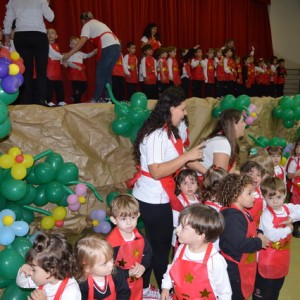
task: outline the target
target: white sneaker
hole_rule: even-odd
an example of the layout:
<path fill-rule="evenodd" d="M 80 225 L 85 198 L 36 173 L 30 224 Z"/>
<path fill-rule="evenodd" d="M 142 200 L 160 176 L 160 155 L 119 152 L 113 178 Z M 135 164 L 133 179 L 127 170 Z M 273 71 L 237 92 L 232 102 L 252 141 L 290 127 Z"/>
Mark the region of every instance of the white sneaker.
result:
<path fill-rule="evenodd" d="M 91 98 L 90 101 L 90 103 L 98 103 L 99 101 L 95 98 Z"/>
<path fill-rule="evenodd" d="M 46 102 L 47 106 L 52 107 L 57 105 L 51 101 L 51 102 L 47 103 Z"/>
<path fill-rule="evenodd" d="M 60 101 L 58 104 L 58 106 L 64 106 L 68 104 L 64 101 Z"/>
<path fill-rule="evenodd" d="M 150 286 L 146 289 L 143 289 L 143 300 L 155 300 L 160 299 L 160 294 L 159 289 L 156 288 L 152 285 L 148 285 Z"/>

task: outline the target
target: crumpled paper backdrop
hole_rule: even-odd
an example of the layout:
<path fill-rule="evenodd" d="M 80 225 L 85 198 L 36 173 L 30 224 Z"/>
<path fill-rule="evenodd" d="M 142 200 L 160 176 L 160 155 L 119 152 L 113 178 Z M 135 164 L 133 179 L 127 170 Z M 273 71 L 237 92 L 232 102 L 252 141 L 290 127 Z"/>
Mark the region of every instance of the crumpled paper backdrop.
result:
<path fill-rule="evenodd" d="M 128 138 L 115 135 L 111 128 L 111 123 L 115 116 L 112 104 L 87 104 L 68 105 L 63 107 L 50 108 L 37 105 L 27 105 L 9 106 L 12 131 L 8 138 L 0 142 L 0 152 L 5 153 L 13 146 L 21 148 L 23 153 L 35 155 L 49 149 L 62 155 L 65 162 L 73 162 L 78 166 L 80 179 L 94 185 L 104 200 L 109 192 L 116 191 L 126 192 L 125 180 L 132 176 L 135 171 L 135 165 L 132 156 L 132 146 Z M 279 99 L 267 98 L 252 98 L 252 102 L 257 108 L 258 120 L 245 131 L 245 136 L 241 144 L 241 161 L 246 160 L 248 151 L 253 143 L 248 134 L 250 133 L 257 137 L 261 135 L 271 138 L 275 136 L 285 138 L 291 143 L 294 139 L 296 127 L 289 130 L 283 127 L 281 121 L 272 118 L 271 111 L 277 104 Z M 211 115 L 212 109 L 219 104 L 218 100 L 211 98 L 205 99 L 191 98 L 186 101 L 189 121 L 191 147 L 196 145 L 211 132 L 215 122 Z M 79 212 L 69 212 L 64 227 L 59 231 L 80 233 L 85 227 L 90 226 L 88 215 L 92 209 L 104 209 L 108 212 L 107 205 L 96 200 L 93 194 L 89 193 L 88 203 L 82 206 Z M 153 110 L 156 100 L 148 100 L 148 108 Z M 44 208 L 51 210 L 54 205 L 50 204 Z M 39 229 L 37 222 L 33 227 Z"/>

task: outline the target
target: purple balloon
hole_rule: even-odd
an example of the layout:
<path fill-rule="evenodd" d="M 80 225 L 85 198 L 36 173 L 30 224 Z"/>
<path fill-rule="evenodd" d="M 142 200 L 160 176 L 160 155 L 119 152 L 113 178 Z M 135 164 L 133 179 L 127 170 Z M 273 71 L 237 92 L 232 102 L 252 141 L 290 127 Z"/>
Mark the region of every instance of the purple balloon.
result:
<path fill-rule="evenodd" d="M 74 194 L 72 194 L 67 197 L 67 201 L 69 205 L 74 205 L 78 203 L 78 196 Z"/>
<path fill-rule="evenodd" d="M 5 57 L 0 57 L 0 63 L 3 64 L 10 65 L 12 63 L 11 60 Z"/>
<path fill-rule="evenodd" d="M 99 225 L 93 227 L 93 230 L 97 233 L 101 233 L 106 234 L 110 232 L 111 230 L 111 224 L 109 222 L 105 221 L 101 221 Z"/>
<path fill-rule="evenodd" d="M 9 94 L 16 93 L 19 87 L 19 81 L 17 77 L 15 76 L 7 75 L 9 76 L 4 77 L 1 82 L 1 86 L 4 92 Z"/>
<path fill-rule="evenodd" d="M 18 79 L 19 83 L 19 87 L 23 84 L 24 80 L 24 78 L 22 74 L 20 73 L 18 73 L 18 74 L 14 76 Z"/>
<path fill-rule="evenodd" d="M 103 210 L 97 210 L 95 214 L 95 219 L 99 221 L 104 221 L 106 217 L 106 212 Z"/>
<path fill-rule="evenodd" d="M 95 218 L 96 220 L 96 214 L 97 210 L 92 210 L 90 213 L 90 219 L 94 220 Z"/>
<path fill-rule="evenodd" d="M 87 186 L 85 185 L 86 184 L 80 183 L 76 185 L 75 189 L 75 193 L 79 196 L 86 196 L 87 190 Z"/>
<path fill-rule="evenodd" d="M 9 73 L 9 67 L 8 65 L 4 63 L 0 63 L 0 77 L 1 79 L 8 75 Z"/>
<path fill-rule="evenodd" d="M 79 203 L 77 203 L 73 205 L 69 205 L 68 208 L 72 211 L 74 212 L 79 210 L 81 206 L 81 204 Z"/>

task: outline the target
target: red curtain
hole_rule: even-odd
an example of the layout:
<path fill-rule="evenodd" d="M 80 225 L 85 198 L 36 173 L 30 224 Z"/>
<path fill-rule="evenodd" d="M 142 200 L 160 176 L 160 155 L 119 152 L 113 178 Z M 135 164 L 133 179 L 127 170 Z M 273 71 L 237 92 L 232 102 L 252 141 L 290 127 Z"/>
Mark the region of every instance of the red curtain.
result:
<path fill-rule="evenodd" d="M 51 6 L 55 12 L 56 17 L 52 24 L 47 24 L 48 27 L 54 27 L 57 31 L 59 36 L 58 41 L 62 52 L 67 52 L 69 48 L 69 36 L 74 35 L 80 35 L 81 27 L 79 16 L 82 11 L 91 11 L 97 19 L 107 24 L 119 38 L 123 45 L 123 53 L 126 54 L 126 43 L 133 40 L 139 48 L 141 36 L 146 25 L 150 22 L 157 23 L 163 46 L 173 45 L 179 48 L 189 48 L 195 45 L 200 44 L 204 52 L 210 47 L 214 48 L 222 46 L 228 38 L 234 39 L 235 43 L 236 54 L 243 56 L 250 53 L 251 45 L 255 47 L 255 58 L 263 57 L 269 59 L 273 54 L 268 8 L 269 0 L 151 0 L 51 0 Z M 86 59 L 89 82 L 89 88 L 86 98 L 92 95 L 95 81 L 95 58 Z M 5 12 L 5 5 L 0 5 L 0 17 L 1 25 Z M 90 51 L 94 47 L 89 42 L 82 51 Z M 66 89 L 69 95 L 69 83 L 65 81 Z M 1 1 L 7 3 L 7 0 Z"/>

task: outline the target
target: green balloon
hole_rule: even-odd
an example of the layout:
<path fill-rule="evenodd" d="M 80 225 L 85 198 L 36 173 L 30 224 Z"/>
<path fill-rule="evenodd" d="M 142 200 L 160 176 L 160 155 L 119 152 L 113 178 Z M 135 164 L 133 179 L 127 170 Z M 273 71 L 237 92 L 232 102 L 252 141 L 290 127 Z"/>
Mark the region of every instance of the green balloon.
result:
<path fill-rule="evenodd" d="M 128 103 L 124 102 L 120 102 L 119 104 L 121 105 L 115 105 L 114 108 L 114 112 L 117 117 L 126 117 L 128 115 L 130 106 L 129 105 Z"/>
<path fill-rule="evenodd" d="M 111 192 L 107 195 L 106 200 L 107 205 L 110 207 L 111 207 L 111 202 L 121 193 L 117 191 L 112 191 L 114 192 Z"/>
<path fill-rule="evenodd" d="M 283 120 L 283 126 L 288 129 L 292 128 L 294 126 L 295 122 L 294 120 Z"/>
<path fill-rule="evenodd" d="M 33 203 L 38 206 L 43 206 L 47 204 L 48 202 L 47 197 L 46 199 L 45 193 L 46 185 L 41 185 L 37 187 L 37 195 Z"/>
<path fill-rule="evenodd" d="M 67 207 L 69 205 L 67 201 L 67 194 L 65 194 L 63 198 L 60 199 L 57 203 L 58 206 L 62 206 Z"/>
<path fill-rule="evenodd" d="M 294 107 L 299 107 L 300 105 L 300 94 L 296 94 L 298 95 L 294 96 L 293 101 L 294 99 Z"/>
<path fill-rule="evenodd" d="M 282 108 L 286 109 L 295 107 L 294 106 L 294 100 L 289 96 L 283 96 L 281 100 L 280 99 L 279 104 Z"/>
<path fill-rule="evenodd" d="M 34 167 L 34 173 L 36 178 L 42 183 L 48 183 L 54 180 L 55 176 L 55 171 L 51 165 L 49 163 L 45 162 L 43 162 L 36 164 Z"/>
<path fill-rule="evenodd" d="M 131 107 L 138 107 L 144 110 L 145 109 L 147 108 L 147 97 L 144 93 L 140 92 L 136 92 L 131 96 L 130 101 Z"/>
<path fill-rule="evenodd" d="M 297 137 L 300 137 L 300 127 L 298 127 L 296 133 Z"/>
<path fill-rule="evenodd" d="M 236 100 L 236 102 L 240 103 L 241 106 L 249 107 L 250 103 L 251 105 L 251 100 L 249 96 L 244 94 L 239 96 L 238 96 Z"/>
<path fill-rule="evenodd" d="M 11 93 L 5 93 L 1 87 L 1 84 L 0 86 L 0 97 L 1 101 L 7 105 L 8 105 L 14 102 L 17 98 L 19 94 L 19 90 L 18 89 L 15 93 L 9 94 Z"/>
<path fill-rule="evenodd" d="M 34 212 L 32 210 L 26 209 L 22 207 L 21 208 L 21 216 L 20 220 L 24 221 L 29 224 L 31 224 L 34 220 L 35 219 Z"/>
<path fill-rule="evenodd" d="M 11 201 L 17 201 L 23 198 L 25 195 L 27 191 L 27 186 L 26 182 L 18 180 L 12 178 L 8 178 L 8 179 L 3 180 L 0 186 L 2 195 L 7 199 Z"/>
<path fill-rule="evenodd" d="M 212 111 L 212 116 L 216 119 L 218 119 L 220 116 L 222 112 L 222 111 L 221 107 L 215 107 Z"/>
<path fill-rule="evenodd" d="M 0 101 L 0 126 L 8 117 L 8 109 L 7 107 L 4 103 Z"/>
<path fill-rule="evenodd" d="M 8 279 L 3 279 L 5 278 L 0 277 L 0 289 L 4 289 L 5 288 L 12 283 L 12 280 Z"/>
<path fill-rule="evenodd" d="M 262 146 L 264 148 L 268 146 L 269 146 L 270 142 L 269 139 L 263 136 L 259 136 L 257 139 Z"/>
<path fill-rule="evenodd" d="M 79 176 L 79 172 L 78 168 L 74 163 L 68 162 L 66 163 L 64 163 L 64 164 L 56 173 L 55 177 L 56 181 L 57 181 L 63 184 L 67 184 L 72 181 L 77 181 Z"/>
<path fill-rule="evenodd" d="M 18 201 L 18 205 L 28 205 L 32 204 L 37 195 L 37 193 L 36 189 L 33 185 L 29 184 L 27 186 L 27 192 L 23 198 L 22 198 Z"/>
<path fill-rule="evenodd" d="M 132 107 L 130 110 L 128 118 L 130 122 L 134 125 L 139 125 L 141 126 L 146 118 L 145 111 L 144 109 L 137 107 Z"/>
<path fill-rule="evenodd" d="M 278 118 L 282 118 L 282 117 L 284 110 L 282 107 L 278 106 L 276 107 L 272 110 L 272 113 L 273 117 Z"/>
<path fill-rule="evenodd" d="M 33 291 L 29 289 L 23 289 L 17 286 L 18 285 L 14 282 L 8 286 L 3 293 L 1 300 L 24 300 L 28 299 L 27 297 L 31 295 L 29 294 Z"/>
<path fill-rule="evenodd" d="M 130 130 L 131 130 L 132 125 L 128 118 L 126 117 L 116 118 L 112 123 L 112 131 L 117 135 L 122 135 Z"/>
<path fill-rule="evenodd" d="M 280 146 L 281 142 L 281 139 L 278 137 L 273 137 L 270 141 L 269 145 L 272 146 Z"/>
<path fill-rule="evenodd" d="M 2 278 L 7 279 L 15 279 L 19 269 L 25 261 L 23 257 L 14 249 L 6 249 L 0 252 L 0 273 Z"/>
<path fill-rule="evenodd" d="M 16 217 L 16 220 L 21 220 L 22 216 L 22 211 L 21 206 L 18 205 L 17 202 L 7 201 L 6 204 L 6 208 L 11 210 L 15 213 Z"/>
<path fill-rule="evenodd" d="M 32 244 L 30 240 L 28 238 L 24 237 L 16 237 L 12 244 L 11 245 L 24 259 L 28 251 L 32 248 Z"/>
<path fill-rule="evenodd" d="M 46 157 L 45 162 L 47 162 L 53 168 L 55 172 L 63 166 L 64 162 L 64 161 L 61 155 L 57 153 L 53 152 Z"/>
<path fill-rule="evenodd" d="M 285 121 L 294 121 L 295 119 L 294 111 L 291 109 L 286 109 L 283 111 L 282 118 Z"/>
<path fill-rule="evenodd" d="M 65 193 L 65 191 L 62 184 L 60 182 L 54 181 L 47 184 L 46 183 L 45 195 L 48 202 L 57 203 L 64 197 Z"/>
<path fill-rule="evenodd" d="M 0 211 L 1 211 L 6 208 L 6 205 L 7 201 L 4 196 L 0 193 Z"/>
<path fill-rule="evenodd" d="M 37 185 L 41 184 L 40 180 L 37 177 L 35 173 L 35 169 L 34 167 L 36 166 L 33 166 L 28 172 L 26 177 L 25 178 L 26 182 L 30 183 L 31 184 Z"/>
<path fill-rule="evenodd" d="M 231 94 L 227 94 L 223 99 L 222 101 L 225 100 L 232 99 L 230 100 L 235 100 L 236 98 Z"/>
<path fill-rule="evenodd" d="M 235 100 L 230 98 L 225 99 L 225 97 L 222 101 L 221 99 L 220 106 L 223 112 L 223 110 L 225 110 L 234 108 L 235 102 Z"/>
<path fill-rule="evenodd" d="M 137 126 L 132 127 L 129 138 L 132 144 L 133 144 L 136 138 L 138 132 L 141 126 L 135 125 Z"/>
<path fill-rule="evenodd" d="M 300 107 L 296 107 L 293 109 L 295 120 L 300 120 Z"/>
<path fill-rule="evenodd" d="M 287 145 L 287 141 L 283 138 L 279 138 L 279 142 L 278 140 L 279 145 L 282 149 L 286 149 L 285 148 Z"/>
<path fill-rule="evenodd" d="M 9 118 L 7 118 L 4 122 L 0 124 L 0 138 L 4 138 L 5 137 L 10 133 L 11 129 L 11 123 Z"/>

